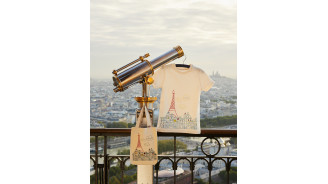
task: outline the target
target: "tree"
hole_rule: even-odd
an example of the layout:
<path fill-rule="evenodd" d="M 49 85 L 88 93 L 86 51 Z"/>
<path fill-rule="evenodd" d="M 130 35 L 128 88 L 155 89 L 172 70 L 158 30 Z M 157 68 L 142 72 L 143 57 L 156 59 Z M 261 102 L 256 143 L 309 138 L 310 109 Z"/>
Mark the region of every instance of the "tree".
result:
<path fill-rule="evenodd" d="M 237 115 L 232 115 L 234 116 L 226 116 L 213 118 L 209 118 L 201 119 L 200 121 L 202 129 L 203 128 L 208 128 L 224 126 L 231 125 L 236 125 L 237 123 Z"/>
<path fill-rule="evenodd" d="M 128 124 L 125 122 L 114 122 L 112 123 L 108 123 L 106 126 L 106 128 L 128 128 Z"/>
<path fill-rule="evenodd" d="M 104 126 L 105 126 L 105 123 L 101 121 L 98 121 L 98 124 L 100 124 Z"/>
<path fill-rule="evenodd" d="M 197 145 L 194 150 L 194 151 L 198 151 L 198 145 Z"/>
<path fill-rule="evenodd" d="M 95 143 L 95 138 L 96 137 L 92 136 L 90 138 L 90 143 Z M 102 136 L 98 136 L 98 142 L 100 142 L 104 140 L 104 137 Z"/>
<path fill-rule="evenodd" d="M 203 181 L 205 180 L 199 179 L 196 178 L 195 181 L 196 179 L 197 184 L 208 184 L 208 182 Z"/>
<path fill-rule="evenodd" d="M 115 176 L 109 178 L 109 183 L 116 184 L 120 184 L 121 183 L 119 179 Z"/>
<path fill-rule="evenodd" d="M 231 167 L 230 171 L 229 172 L 229 178 L 231 182 L 237 181 L 237 167 Z M 227 173 L 226 171 L 222 171 L 218 174 L 221 179 L 225 182 L 227 181 Z"/>
<path fill-rule="evenodd" d="M 160 154 L 164 152 L 170 151 L 174 151 L 174 140 L 159 140 L 158 143 L 158 153 Z M 182 142 L 177 140 L 176 143 L 176 149 L 178 150 L 182 150 L 187 149 L 187 145 L 186 144 Z"/>
<path fill-rule="evenodd" d="M 130 149 L 125 149 L 123 150 L 118 150 L 118 153 L 116 154 L 121 155 L 130 155 Z"/>
<path fill-rule="evenodd" d="M 235 137 L 231 137 L 230 142 L 233 144 L 237 145 L 237 138 Z"/>

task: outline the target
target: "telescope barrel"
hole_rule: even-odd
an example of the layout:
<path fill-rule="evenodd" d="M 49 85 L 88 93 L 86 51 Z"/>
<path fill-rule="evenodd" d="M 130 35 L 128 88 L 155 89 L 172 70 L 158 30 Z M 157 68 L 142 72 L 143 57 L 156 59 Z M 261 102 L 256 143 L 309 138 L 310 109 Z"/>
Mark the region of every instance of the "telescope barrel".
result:
<path fill-rule="evenodd" d="M 149 55 L 149 53 L 145 54 L 143 57 L 141 56 L 137 59 L 126 65 L 118 69 L 113 71 L 113 74 L 116 74 L 122 70 L 138 62 L 139 61 L 143 60 L 143 59 L 148 57 Z"/>
<path fill-rule="evenodd" d="M 116 88 L 115 87 L 114 92 L 123 91 L 129 87 L 140 82 L 142 82 L 143 78 L 145 75 L 149 75 L 155 70 L 161 66 L 183 56 L 185 54 L 180 46 L 176 46 L 171 50 L 154 59 L 150 61 L 143 61 L 117 74 L 114 73 L 113 80 L 113 84 Z M 128 63 L 127 67 L 130 66 Z"/>

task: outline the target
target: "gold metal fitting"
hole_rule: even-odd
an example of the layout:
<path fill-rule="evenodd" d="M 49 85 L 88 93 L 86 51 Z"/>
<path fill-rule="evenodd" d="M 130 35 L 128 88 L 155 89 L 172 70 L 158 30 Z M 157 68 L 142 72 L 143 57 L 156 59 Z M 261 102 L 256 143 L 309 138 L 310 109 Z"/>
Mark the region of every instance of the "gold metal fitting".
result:
<path fill-rule="evenodd" d="M 154 81 L 155 80 L 151 77 L 147 76 L 145 80 L 145 82 L 149 85 L 151 85 Z"/>
<path fill-rule="evenodd" d="M 139 103 L 145 102 L 150 103 L 154 103 L 157 99 L 157 97 L 135 97 L 135 100 Z"/>
<path fill-rule="evenodd" d="M 139 59 L 142 63 L 143 62 L 145 58 L 149 57 L 149 53 L 147 53 L 143 56 L 140 56 Z"/>
<path fill-rule="evenodd" d="M 154 75 L 154 70 L 152 65 L 149 61 L 145 59 L 144 61 L 146 61 L 150 68 L 152 72 L 152 75 Z"/>
<path fill-rule="evenodd" d="M 184 54 L 184 53 L 181 47 L 179 45 L 173 48 L 178 52 L 178 58 L 182 57 Z"/>
<path fill-rule="evenodd" d="M 144 61 L 144 57 L 142 56 L 140 56 L 139 59 L 142 63 Z"/>
<path fill-rule="evenodd" d="M 117 76 L 114 76 L 114 77 L 118 83 L 117 89 L 118 87 L 119 91 L 123 91 L 123 87 L 121 82 Z"/>
<path fill-rule="evenodd" d="M 117 71 L 115 70 L 114 69 L 112 73 L 115 75 L 117 75 Z"/>

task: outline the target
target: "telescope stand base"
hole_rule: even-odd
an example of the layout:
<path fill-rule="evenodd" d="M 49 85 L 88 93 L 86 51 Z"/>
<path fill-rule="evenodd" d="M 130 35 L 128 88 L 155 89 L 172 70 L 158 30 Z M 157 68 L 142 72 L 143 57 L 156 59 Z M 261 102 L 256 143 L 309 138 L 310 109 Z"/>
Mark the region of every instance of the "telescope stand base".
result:
<path fill-rule="evenodd" d="M 153 175 L 154 177 L 153 170 L 153 165 L 138 165 L 137 168 L 137 184 L 153 184 Z M 135 99 L 139 104 L 140 111 L 143 106 L 147 106 L 148 110 L 150 111 L 151 121 L 152 121 L 151 123 L 153 126 L 153 110 L 152 105 L 157 99 L 157 97 L 135 97 Z M 136 111 L 136 121 L 138 118 L 138 108 Z M 143 93 L 145 94 L 144 91 Z M 142 123 L 144 123 L 143 121 Z"/>

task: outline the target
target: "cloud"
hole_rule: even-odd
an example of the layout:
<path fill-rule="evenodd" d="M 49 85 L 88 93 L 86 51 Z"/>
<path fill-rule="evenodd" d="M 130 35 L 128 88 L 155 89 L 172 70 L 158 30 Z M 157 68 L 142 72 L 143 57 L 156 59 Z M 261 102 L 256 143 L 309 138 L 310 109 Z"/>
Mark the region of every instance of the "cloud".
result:
<path fill-rule="evenodd" d="M 161 54 L 167 51 L 176 45 L 180 44 L 188 57 L 188 61 L 202 68 L 202 63 L 197 59 L 204 59 L 213 64 L 216 68 L 223 67 L 220 72 L 232 77 L 236 75 L 236 2 L 227 0 L 215 1 L 172 1 L 153 1 L 147 0 L 140 3 L 135 3 L 136 1 L 119 1 L 91 0 L 91 77 L 110 77 L 110 71 L 118 67 L 127 63 L 145 52 L 151 51 L 155 54 Z M 222 61 L 218 57 L 215 61 L 212 56 L 217 55 L 218 51 L 223 54 L 226 60 Z M 232 64 L 220 64 L 219 62 L 229 62 Z M 227 66 L 231 68 L 223 69 Z M 104 66 L 108 70 L 106 73 Z M 127 53 L 130 57 L 126 57 Z"/>

